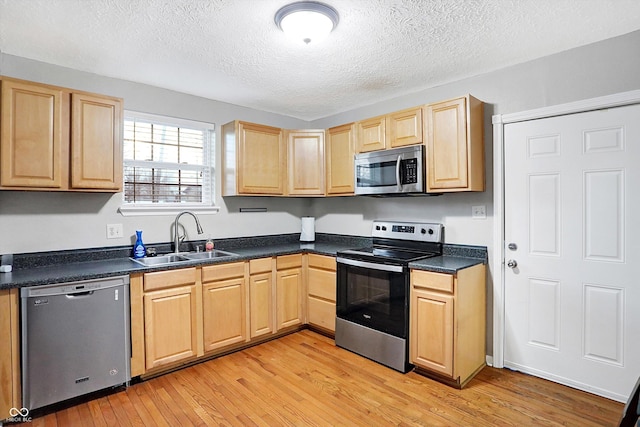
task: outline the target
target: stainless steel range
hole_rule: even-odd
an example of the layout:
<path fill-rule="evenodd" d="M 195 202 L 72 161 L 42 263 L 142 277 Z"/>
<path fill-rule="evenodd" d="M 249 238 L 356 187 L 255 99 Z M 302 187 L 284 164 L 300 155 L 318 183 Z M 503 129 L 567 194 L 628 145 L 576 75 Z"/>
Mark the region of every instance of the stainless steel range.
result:
<path fill-rule="evenodd" d="M 393 221 L 374 221 L 372 228 L 373 246 L 337 252 L 337 296 L 335 341 L 337 345 L 402 372 L 408 372 L 412 367 L 408 358 L 410 275 L 408 266 L 410 262 L 442 254 L 442 244 L 444 240 L 444 229 L 443 224 Z"/>

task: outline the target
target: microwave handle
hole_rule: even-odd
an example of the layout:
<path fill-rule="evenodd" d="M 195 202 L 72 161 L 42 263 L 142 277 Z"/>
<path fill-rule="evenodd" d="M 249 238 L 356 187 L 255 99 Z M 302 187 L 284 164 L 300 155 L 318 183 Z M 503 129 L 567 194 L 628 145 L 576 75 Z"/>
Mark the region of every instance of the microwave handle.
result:
<path fill-rule="evenodd" d="M 402 190 L 401 174 L 400 175 L 401 167 L 401 162 L 402 156 L 400 155 L 398 155 L 396 166 L 396 181 L 398 189 L 398 190 Z"/>

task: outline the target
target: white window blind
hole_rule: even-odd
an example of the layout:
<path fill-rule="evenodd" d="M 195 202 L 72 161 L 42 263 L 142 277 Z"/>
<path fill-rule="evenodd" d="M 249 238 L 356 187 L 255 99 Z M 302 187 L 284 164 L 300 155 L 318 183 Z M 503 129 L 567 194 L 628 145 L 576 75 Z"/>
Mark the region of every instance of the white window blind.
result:
<path fill-rule="evenodd" d="M 213 202 L 214 174 L 214 125 L 211 124 L 132 112 L 125 112 L 123 149 L 124 167 L 124 207 L 139 207 L 154 208 L 212 206 Z"/>

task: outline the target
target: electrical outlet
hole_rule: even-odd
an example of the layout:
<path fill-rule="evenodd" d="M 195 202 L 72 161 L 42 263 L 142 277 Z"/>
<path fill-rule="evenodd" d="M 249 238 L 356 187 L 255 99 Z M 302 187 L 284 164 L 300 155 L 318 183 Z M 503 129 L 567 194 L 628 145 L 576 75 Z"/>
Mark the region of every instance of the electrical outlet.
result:
<path fill-rule="evenodd" d="M 122 238 L 123 236 L 123 225 L 121 224 L 107 224 L 106 227 L 106 231 L 107 239 L 111 239 Z"/>
<path fill-rule="evenodd" d="M 472 218 L 475 219 L 486 219 L 486 206 L 484 205 L 479 205 L 477 206 L 472 206 Z"/>

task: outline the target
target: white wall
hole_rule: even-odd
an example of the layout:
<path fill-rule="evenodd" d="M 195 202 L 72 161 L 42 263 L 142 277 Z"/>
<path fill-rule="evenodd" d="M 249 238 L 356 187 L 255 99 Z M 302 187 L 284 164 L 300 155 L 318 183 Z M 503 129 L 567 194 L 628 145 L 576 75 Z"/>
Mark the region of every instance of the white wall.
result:
<path fill-rule="evenodd" d="M 434 198 L 404 199 L 372 199 L 368 198 L 352 200 L 345 198 L 314 201 L 312 214 L 318 218 L 316 228 L 317 232 L 335 232 L 360 235 L 369 233 L 372 219 L 383 218 L 431 220 L 443 222 L 446 227 L 447 242 L 491 246 L 493 193 L 492 188 L 493 147 L 491 118 L 493 114 L 505 114 L 621 92 L 640 88 L 640 30 L 626 35 L 478 76 L 360 108 L 312 122 L 311 128 L 326 128 L 422 104 L 449 99 L 469 93 L 485 102 L 484 123 L 486 165 L 487 169 L 487 191 L 483 193 L 449 194 Z M 487 220 L 471 220 L 471 208 L 475 205 L 487 205 Z"/>

